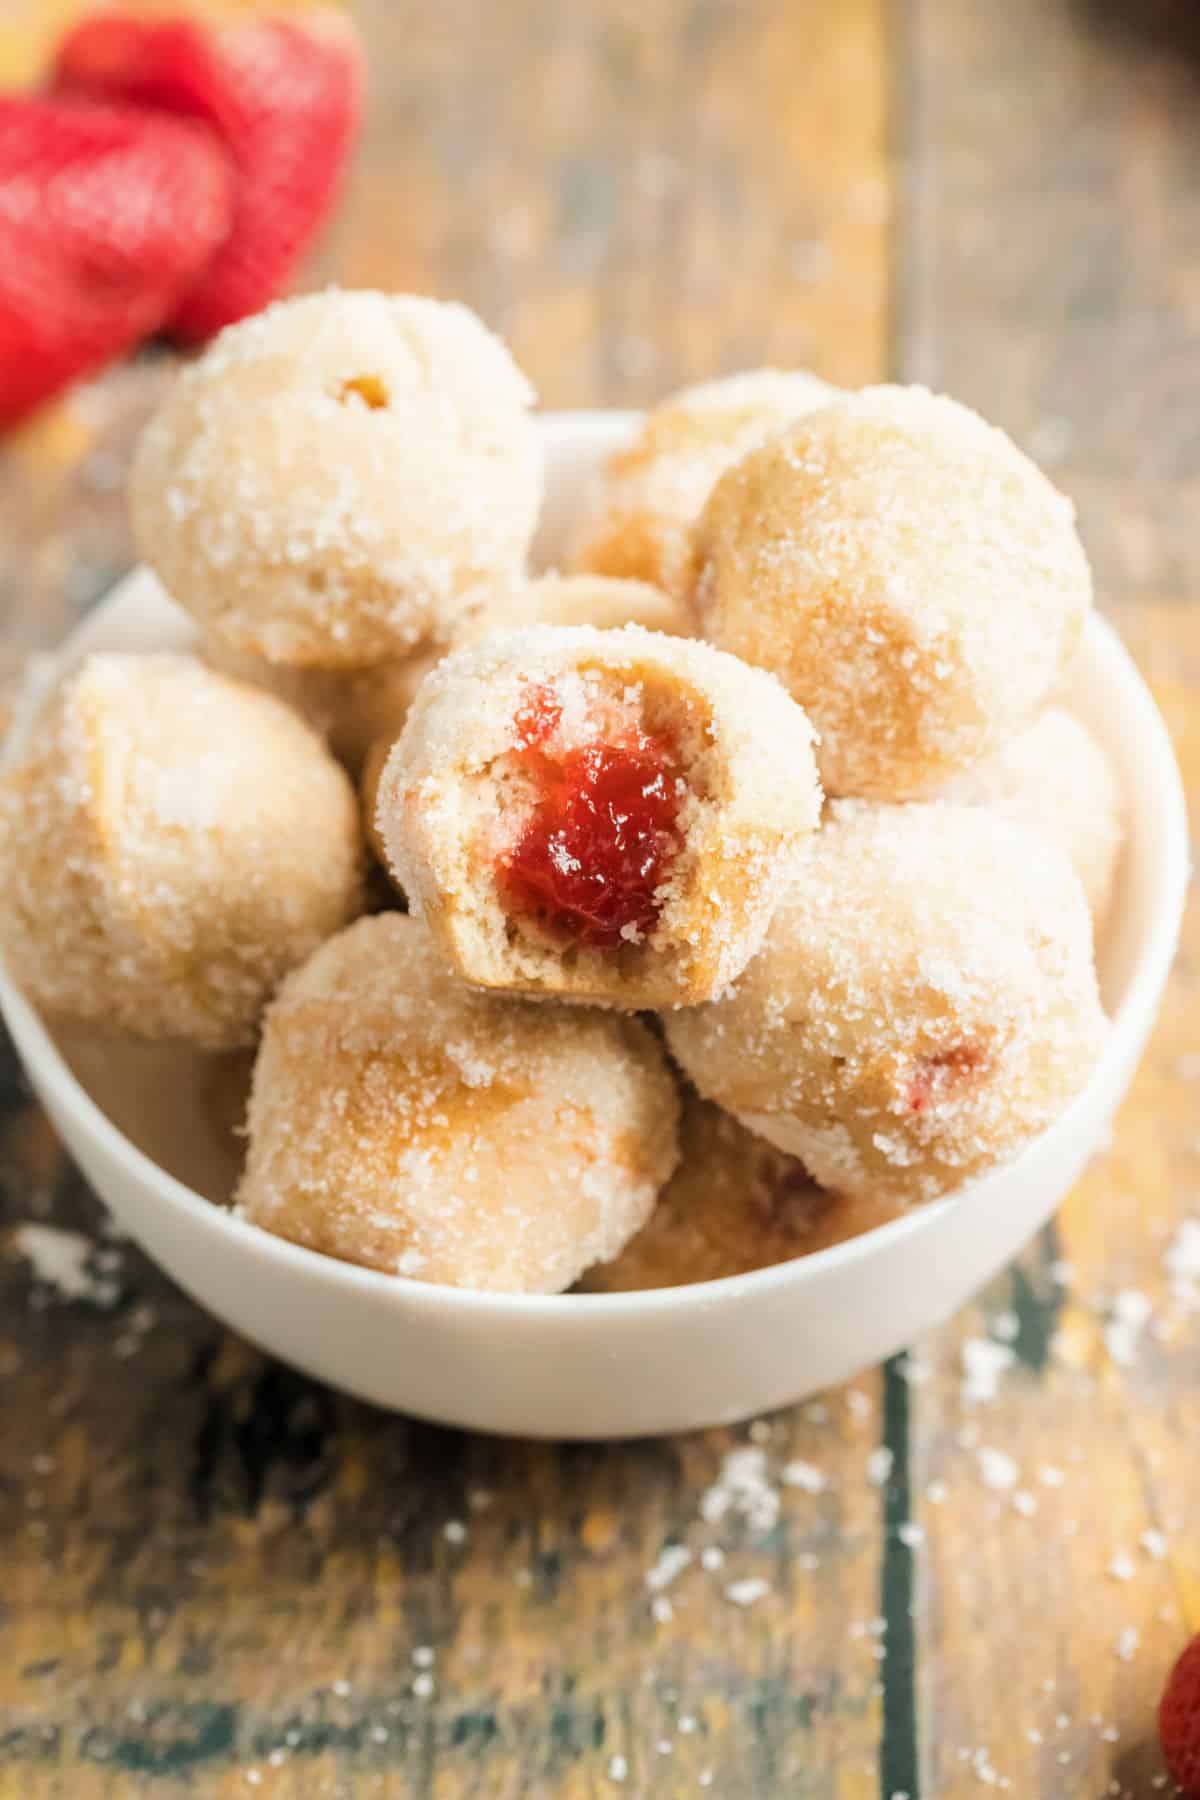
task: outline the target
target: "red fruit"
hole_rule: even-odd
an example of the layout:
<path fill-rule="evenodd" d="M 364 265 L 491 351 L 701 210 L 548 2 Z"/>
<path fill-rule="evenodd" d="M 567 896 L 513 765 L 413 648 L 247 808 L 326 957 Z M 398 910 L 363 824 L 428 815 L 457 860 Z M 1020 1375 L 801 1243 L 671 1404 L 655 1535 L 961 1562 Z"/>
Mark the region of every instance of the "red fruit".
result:
<path fill-rule="evenodd" d="M 196 125 L 126 108 L 70 99 L 0 96 L 0 427 L 15 423 L 73 380 L 99 367 L 159 330 L 228 232 L 232 214 L 231 171 L 227 157 L 212 135 Z"/>
<path fill-rule="evenodd" d="M 153 20 L 112 11 L 85 20 L 64 39 L 55 68 L 56 86 L 157 108 L 203 121 L 221 137 L 237 168 L 235 215 L 229 237 L 169 321 L 175 335 L 196 342 L 266 305 L 282 291 L 331 210 L 361 115 L 362 56 L 353 24 L 340 13 L 323 11 L 293 19 L 250 19 L 215 30 L 188 19 Z"/>
<path fill-rule="evenodd" d="M 1162 1749 L 1170 1774 L 1189 1800 L 1200 1800 L 1200 1635 L 1183 1651 L 1168 1680 L 1159 1708 L 1159 1732 Z"/>

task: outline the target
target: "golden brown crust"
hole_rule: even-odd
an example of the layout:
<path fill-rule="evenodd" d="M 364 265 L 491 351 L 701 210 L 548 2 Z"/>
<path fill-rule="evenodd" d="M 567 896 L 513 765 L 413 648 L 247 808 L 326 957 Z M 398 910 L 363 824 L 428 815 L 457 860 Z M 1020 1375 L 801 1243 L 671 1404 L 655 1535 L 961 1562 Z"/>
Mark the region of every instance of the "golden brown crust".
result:
<path fill-rule="evenodd" d="M 811 715 L 820 738 L 819 765 L 827 792 L 894 800 L 927 796 L 1030 724 L 1054 691 L 1078 642 L 1091 600 L 1090 576 L 1069 503 L 1002 433 L 956 403 L 918 388 L 866 389 L 805 417 L 751 453 L 720 480 L 696 528 L 693 549 L 692 597 L 705 635 L 751 663 L 772 670 Z"/>
<path fill-rule="evenodd" d="M 799 1157 L 822 1184 L 841 1192 L 917 1200 L 934 1198 L 1014 1154 L 1058 1115 L 1090 1075 L 1104 1039 L 1086 900 L 1064 853 L 982 808 L 944 804 L 883 805 L 845 801 L 832 804 L 821 830 L 807 843 L 762 951 L 726 999 L 671 1015 L 665 1024 L 672 1052 L 703 1094 L 738 1115 L 749 1127 Z"/>
<path fill-rule="evenodd" d="M 816 1185 L 798 1160 L 749 1132 L 732 1116 L 691 1094 L 685 1096 L 680 1135 L 681 1164 L 663 1191 L 648 1222 L 614 1261 L 588 1270 L 578 1287 L 591 1293 L 638 1291 L 708 1281 L 748 1273 L 834 1246 L 898 1217 L 903 1209 L 885 1198 L 838 1196 Z"/>
<path fill-rule="evenodd" d="M 55 1015 L 148 1039 L 174 1038 L 212 1049 L 252 1043 L 261 1009 L 283 975 L 358 911 L 362 900 L 362 843 L 355 793 L 316 735 L 286 706 L 184 657 L 109 655 L 92 657 L 64 686 L 34 730 L 28 750 L 0 787 L 0 912 L 7 964 L 38 1005 Z"/>
<path fill-rule="evenodd" d="M 650 582 L 680 597 L 687 588 L 690 532 L 718 478 L 757 442 L 807 411 L 828 403 L 838 391 L 808 372 L 759 369 L 689 387 L 668 398 L 646 416 L 634 441 L 610 457 L 603 483 L 576 534 L 569 564 L 574 570 Z"/>
<path fill-rule="evenodd" d="M 397 659 L 431 642 L 446 641 L 469 591 L 480 581 L 512 577 L 523 565 L 540 504 L 542 458 L 528 407 L 533 394 L 506 349 L 467 308 L 418 297 L 331 291 L 286 301 L 225 331 L 198 362 L 185 369 L 139 444 L 131 479 L 132 520 L 141 553 L 179 603 L 235 649 L 304 668 L 354 668 Z"/>
<path fill-rule="evenodd" d="M 611 1015 L 565 1008 L 550 1011 L 471 992 L 447 973 L 424 929 L 413 919 L 392 913 L 360 922 L 326 945 L 286 983 L 267 1016 L 249 1107 L 249 1156 L 237 1203 L 242 1216 L 289 1239 L 346 1260 L 430 1282 L 498 1291 L 555 1293 L 569 1286 L 590 1262 L 613 1256 L 644 1221 L 677 1160 L 677 1095 L 662 1050 L 643 1024 Z"/>

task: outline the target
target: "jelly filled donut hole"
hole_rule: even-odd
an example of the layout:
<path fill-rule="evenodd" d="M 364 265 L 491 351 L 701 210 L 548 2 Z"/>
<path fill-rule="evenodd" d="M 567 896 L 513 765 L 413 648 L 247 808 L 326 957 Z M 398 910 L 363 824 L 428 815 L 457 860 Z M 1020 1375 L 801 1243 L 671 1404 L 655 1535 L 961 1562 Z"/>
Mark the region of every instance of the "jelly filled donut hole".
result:
<path fill-rule="evenodd" d="M 401 740 L 387 760 L 379 788 L 375 822 L 393 873 L 426 916 L 466 978 L 486 986 L 575 995 L 634 1007 L 702 999 L 738 972 L 760 941 L 796 841 L 815 823 L 818 801 L 806 719 L 776 684 L 703 646 L 644 633 L 544 628 L 495 636 L 449 659 L 426 684 Z M 779 781 L 769 763 L 774 754 L 797 772 L 793 780 Z"/>

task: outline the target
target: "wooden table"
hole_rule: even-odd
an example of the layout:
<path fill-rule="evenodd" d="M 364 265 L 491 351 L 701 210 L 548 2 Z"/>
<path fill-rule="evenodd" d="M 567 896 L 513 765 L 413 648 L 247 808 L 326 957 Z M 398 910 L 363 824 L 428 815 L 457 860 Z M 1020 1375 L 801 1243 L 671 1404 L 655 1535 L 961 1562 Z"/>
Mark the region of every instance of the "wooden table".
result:
<path fill-rule="evenodd" d="M 850 1388 L 748 1428 L 628 1446 L 558 1448 L 469 1437 L 373 1413 L 268 1361 L 197 1312 L 128 1246 L 106 1244 L 99 1210 L 4 1059 L 0 1251 L 18 1222 L 39 1219 L 96 1236 L 113 1303 L 66 1302 L 36 1285 L 23 1258 L 0 1255 L 0 1796 L 125 1800 L 127 1796 L 677 1796 L 966 1797 L 999 1786 L 1021 1800 L 1162 1792 L 1152 1713 L 1169 1659 L 1200 1620 L 1200 1322 L 1164 1272 L 1164 1251 L 1200 1205 L 1198 918 L 1193 913 L 1155 1040 L 1106 1154 L 1022 1261 L 948 1327 Z M 626 0 L 362 0 L 374 87 L 371 117 L 351 193 L 314 275 L 462 296 L 507 334 L 548 405 L 641 402 L 699 375 L 775 359 L 851 384 L 894 375 L 942 385 L 981 407 L 1039 456 L 1077 499 L 1103 598 L 1156 687 L 1186 768 L 1200 781 L 1200 45 L 1194 8 L 1112 0 Z M 11 648 L 49 639 L 128 562 L 119 486 L 131 435 L 168 368 L 153 358 L 107 379 L 8 448 L 0 465 L 0 603 Z M 779 1510 L 705 1523 L 701 1498 L 735 1447 L 760 1449 L 769 1485 L 792 1458 L 822 1472 L 823 1489 L 781 1488 Z M 54 8 L 22 0 L 0 22 L 0 59 L 30 69 Z M 1142 1327 L 1110 1328 L 1114 1297 L 1134 1292 L 1153 1307 Z M 674 1543 L 694 1560 L 656 1596 L 646 1578 Z M 988 1398 L 980 1342 L 1012 1350 Z M 725 1597 L 730 1582 L 762 1577 L 767 1591 L 744 1609 Z"/>

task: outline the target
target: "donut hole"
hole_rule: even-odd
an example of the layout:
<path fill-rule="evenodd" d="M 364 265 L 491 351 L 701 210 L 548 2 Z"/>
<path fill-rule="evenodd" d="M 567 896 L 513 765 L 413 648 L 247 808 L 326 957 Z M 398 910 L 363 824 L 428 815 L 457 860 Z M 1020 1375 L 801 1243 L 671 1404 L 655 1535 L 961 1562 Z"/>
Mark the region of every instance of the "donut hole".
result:
<path fill-rule="evenodd" d="M 372 374 L 362 374 L 343 381 L 338 388 L 337 397 L 342 404 L 360 403 L 371 411 L 386 410 L 390 404 L 391 394 L 382 378 Z"/>

